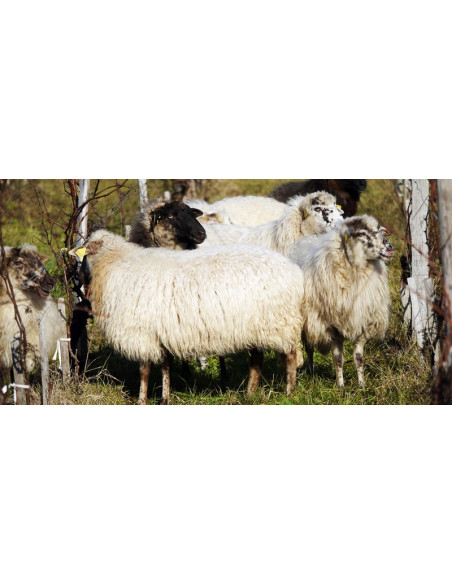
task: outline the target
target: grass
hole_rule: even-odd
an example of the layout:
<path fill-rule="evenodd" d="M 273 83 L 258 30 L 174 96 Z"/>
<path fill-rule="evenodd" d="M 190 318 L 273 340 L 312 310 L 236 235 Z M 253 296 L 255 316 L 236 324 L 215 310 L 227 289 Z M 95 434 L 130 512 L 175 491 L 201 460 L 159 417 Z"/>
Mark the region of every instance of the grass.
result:
<path fill-rule="evenodd" d="M 245 353 L 226 357 L 230 380 L 226 388 L 221 388 L 217 357 L 209 357 L 207 369 L 202 370 L 197 361 L 190 361 L 191 374 L 188 380 L 183 375 L 180 361 L 176 358 L 172 378 L 172 403 L 185 405 L 322 404 L 364 405 L 415 404 L 426 404 L 430 402 L 431 372 L 429 365 L 423 362 L 418 350 L 404 324 L 400 299 L 400 255 L 405 253 L 405 243 L 392 235 L 391 240 L 397 252 L 389 265 L 389 276 L 392 312 L 391 322 L 384 341 L 371 341 L 366 345 L 364 354 L 366 386 L 364 390 L 358 388 L 356 372 L 353 362 L 351 343 L 345 343 L 344 377 L 346 386 L 344 391 L 336 386 L 332 357 L 315 354 L 315 373 L 312 378 L 304 368 L 299 372 L 295 395 L 289 399 L 284 394 L 284 372 L 278 357 L 271 352 L 266 354 L 260 391 L 251 401 L 245 397 L 245 389 L 248 367 L 248 359 Z M 139 381 L 138 364 L 132 363 L 113 353 L 98 333 L 95 324 L 89 324 L 92 346 L 90 370 L 87 379 L 64 386 L 57 371 L 52 372 L 51 404 L 136 404 Z M 369 180 L 367 190 L 363 195 L 357 212 L 375 215 L 383 225 L 396 232 L 404 233 L 404 220 L 391 180 Z M 23 190 L 20 215 L 17 198 L 7 206 L 9 221 L 3 225 L 5 244 L 16 245 L 25 241 L 24 233 L 31 233 L 34 238 L 39 237 L 41 225 L 25 211 L 27 198 Z M 228 180 L 207 180 L 206 193 L 211 200 L 241 194 L 267 195 L 272 188 L 284 180 Z M 111 217 L 108 228 L 119 232 L 122 223 L 130 221 L 138 206 L 138 196 L 133 190 L 123 210 L 123 218 Z M 48 189 L 49 207 L 61 205 L 65 201 L 61 181 L 36 181 L 39 189 Z M 158 404 L 161 396 L 161 381 L 159 368 L 153 366 L 149 386 L 149 404 Z M 159 194 L 165 186 L 165 181 L 147 181 L 150 194 Z M 40 402 L 40 386 L 33 383 L 32 393 L 35 404 Z M 117 194 L 102 203 L 106 211 L 117 201 Z M 135 181 L 129 181 L 131 189 L 135 189 Z"/>

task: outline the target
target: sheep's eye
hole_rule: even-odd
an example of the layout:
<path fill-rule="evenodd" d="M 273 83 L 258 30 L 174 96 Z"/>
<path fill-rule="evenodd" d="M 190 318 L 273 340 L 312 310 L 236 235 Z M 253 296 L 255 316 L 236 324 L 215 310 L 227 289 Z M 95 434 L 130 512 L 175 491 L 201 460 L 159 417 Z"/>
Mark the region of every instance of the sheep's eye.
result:
<path fill-rule="evenodd" d="M 321 212 L 321 208 L 320 207 L 316 207 L 315 206 L 314 211 L 318 213 Z"/>
<path fill-rule="evenodd" d="M 173 219 L 174 217 L 174 215 L 170 214 L 169 216 L 168 214 L 168 219 Z"/>

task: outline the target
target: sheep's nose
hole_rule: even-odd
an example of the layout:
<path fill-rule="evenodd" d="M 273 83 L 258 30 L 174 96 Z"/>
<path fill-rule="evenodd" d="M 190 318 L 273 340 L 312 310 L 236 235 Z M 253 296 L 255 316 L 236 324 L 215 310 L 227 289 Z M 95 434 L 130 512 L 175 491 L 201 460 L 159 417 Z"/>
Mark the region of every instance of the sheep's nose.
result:
<path fill-rule="evenodd" d="M 41 281 L 41 287 L 49 291 L 53 289 L 55 285 L 55 281 L 50 275 L 47 271 Z"/>
<path fill-rule="evenodd" d="M 204 242 L 207 236 L 207 235 L 203 227 L 200 228 L 202 229 L 199 229 L 195 232 L 194 237 L 194 239 L 196 243 L 200 243 Z"/>

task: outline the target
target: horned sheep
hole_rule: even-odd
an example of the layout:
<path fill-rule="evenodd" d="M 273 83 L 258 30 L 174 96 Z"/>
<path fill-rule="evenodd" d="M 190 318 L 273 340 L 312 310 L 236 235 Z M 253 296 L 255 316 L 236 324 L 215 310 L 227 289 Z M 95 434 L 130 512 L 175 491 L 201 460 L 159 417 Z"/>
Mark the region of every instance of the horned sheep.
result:
<path fill-rule="evenodd" d="M 304 197 L 300 196 L 293 199 L 285 207 L 285 212 L 280 219 L 260 225 L 249 227 L 233 225 L 206 225 L 207 238 L 201 247 L 205 247 L 213 245 L 229 245 L 233 243 L 243 243 L 265 247 L 272 249 L 286 255 L 293 244 L 302 237 L 327 231 L 333 227 L 341 218 L 342 212 L 336 205 L 334 196 L 325 192 L 318 192 Z"/>
<path fill-rule="evenodd" d="M 0 372 L 3 377 L 13 364 L 11 346 L 12 340 L 19 337 L 19 326 L 16 321 L 14 304 L 7 291 L 6 282 L 6 272 L 11 283 L 14 297 L 25 331 L 27 344 L 26 351 L 26 366 L 28 371 L 32 371 L 39 367 L 40 361 L 39 326 L 41 319 L 46 318 L 47 345 L 50 351 L 54 351 L 57 343 L 57 339 L 65 336 L 65 321 L 58 309 L 56 303 L 50 295 L 55 283 L 43 265 L 43 258 L 39 255 L 35 246 L 26 244 L 16 247 L 5 247 L 5 265 L 0 266 Z"/>
<path fill-rule="evenodd" d="M 301 269 L 305 280 L 303 341 L 308 354 L 308 364 L 313 368 L 313 352 L 315 348 L 324 353 L 332 349 L 338 387 L 343 387 L 343 343 L 345 339 L 354 341 L 354 361 L 357 369 L 359 386 L 364 388 L 363 348 L 369 338 L 383 338 L 388 325 L 390 303 L 386 263 L 394 254 L 393 247 L 386 238 L 385 231 L 375 218 L 366 215 L 346 219 L 330 232 L 318 237 L 315 242 L 300 240 L 290 249 L 289 256 Z"/>
<path fill-rule="evenodd" d="M 162 363 L 166 371 L 163 382 L 163 402 L 168 402 L 170 394 L 169 372 L 170 354 L 186 359 L 211 354 L 227 354 L 250 348 L 252 357 L 247 391 L 250 396 L 257 389 L 262 363 L 262 350 L 273 349 L 286 355 L 287 394 L 294 392 L 296 376 L 296 349 L 300 339 L 302 326 L 301 307 L 303 292 L 303 275 L 294 263 L 273 251 L 250 246 L 236 246 L 180 251 L 161 248 L 142 248 L 104 230 L 93 233 L 86 246 L 86 252 L 92 275 L 92 303 L 100 329 L 110 344 L 126 357 L 144 364 L 151 362 Z M 139 403 L 146 404 L 149 369 L 142 368 Z"/>

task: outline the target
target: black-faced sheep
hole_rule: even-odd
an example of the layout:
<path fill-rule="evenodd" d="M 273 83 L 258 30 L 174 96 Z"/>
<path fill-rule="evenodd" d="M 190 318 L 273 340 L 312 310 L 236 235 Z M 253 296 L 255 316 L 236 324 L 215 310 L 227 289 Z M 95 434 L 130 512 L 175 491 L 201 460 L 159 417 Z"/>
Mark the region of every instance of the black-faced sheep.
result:
<path fill-rule="evenodd" d="M 94 232 L 85 247 L 92 275 L 92 304 L 101 331 L 112 346 L 128 358 L 143 363 L 139 403 L 146 403 L 149 362 L 162 363 L 167 374 L 164 379 L 163 396 L 164 402 L 169 401 L 169 355 L 175 355 L 184 359 L 211 354 L 227 354 L 251 348 L 252 357 L 248 390 L 251 395 L 256 389 L 260 374 L 261 352 L 266 349 L 273 349 L 286 355 L 287 387 L 288 395 L 294 391 L 296 376 L 296 349 L 300 339 L 302 326 L 301 307 L 303 292 L 303 275 L 294 263 L 273 251 L 250 246 L 234 246 L 181 251 L 158 248 L 142 248 L 106 231 Z"/>
<path fill-rule="evenodd" d="M 331 349 L 336 371 L 337 385 L 343 387 L 343 342 L 345 338 L 354 342 L 354 359 L 358 375 L 359 386 L 364 388 L 363 348 L 369 338 L 383 338 L 388 325 L 390 303 L 386 263 L 394 255 L 393 247 L 386 238 L 385 231 L 375 218 L 365 215 L 346 219 L 329 233 L 319 236 L 314 244 L 301 240 L 294 245 L 289 254 L 290 258 L 300 266 L 305 280 L 305 293 L 303 305 L 304 324 L 302 337 L 308 354 L 308 363 L 312 367 L 313 350 L 317 349 L 324 353 Z"/>
<path fill-rule="evenodd" d="M 205 230 L 196 219 L 202 215 L 202 211 L 192 208 L 180 201 L 165 202 L 161 200 L 147 203 L 142 213 L 136 215 L 134 219 L 128 239 L 132 243 L 145 247 L 162 247 L 170 249 L 186 250 L 195 249 L 206 237 Z M 75 353 L 74 348 L 78 347 L 77 351 L 86 365 L 87 355 L 82 354 L 83 340 L 86 336 L 86 323 L 91 311 L 91 307 L 83 304 L 89 301 L 81 301 L 78 312 L 74 311 L 73 322 L 71 329 L 71 349 Z M 84 284 L 90 284 L 91 278 L 88 264 L 85 257 L 79 271 Z M 144 370 L 148 366 L 144 363 L 140 363 L 140 370 Z"/>
<path fill-rule="evenodd" d="M 172 249 L 194 249 L 205 240 L 206 234 L 204 229 L 197 219 L 202 215 L 202 211 L 191 207 L 179 201 L 150 203 L 134 220 L 128 240 L 144 247 L 164 247 Z"/>
<path fill-rule="evenodd" d="M 19 337 L 19 328 L 15 318 L 15 312 L 13 303 L 7 292 L 4 276 L 7 271 L 13 290 L 14 297 L 26 332 L 26 366 L 28 371 L 32 371 L 40 366 L 39 322 L 44 318 L 46 319 L 47 344 L 50 352 L 54 353 L 58 338 L 65 337 L 65 320 L 58 310 L 56 302 L 49 296 L 54 286 L 54 281 L 45 268 L 42 262 L 43 258 L 38 254 L 36 247 L 25 244 L 17 247 L 5 247 L 6 269 L 0 264 L 0 368 L 4 377 L 13 364 L 11 346 L 12 340 Z"/>
<path fill-rule="evenodd" d="M 337 204 L 341 206 L 344 212 L 344 217 L 350 217 L 356 214 L 357 208 L 361 193 L 367 188 L 367 181 L 363 179 L 312 179 L 307 181 L 295 181 L 284 183 L 273 190 L 270 194 L 271 197 L 283 203 L 287 203 L 290 198 L 299 195 L 306 195 L 321 190 L 333 194 L 336 198 Z"/>
<path fill-rule="evenodd" d="M 285 208 L 285 213 L 280 219 L 264 224 L 251 227 L 232 225 L 206 225 L 207 240 L 200 247 L 205 247 L 213 245 L 229 245 L 233 243 L 242 243 L 266 247 L 287 255 L 290 248 L 298 239 L 309 235 L 323 233 L 331 229 L 341 218 L 342 212 L 337 208 L 334 195 L 323 192 L 319 192 L 303 197 L 294 197 Z"/>

